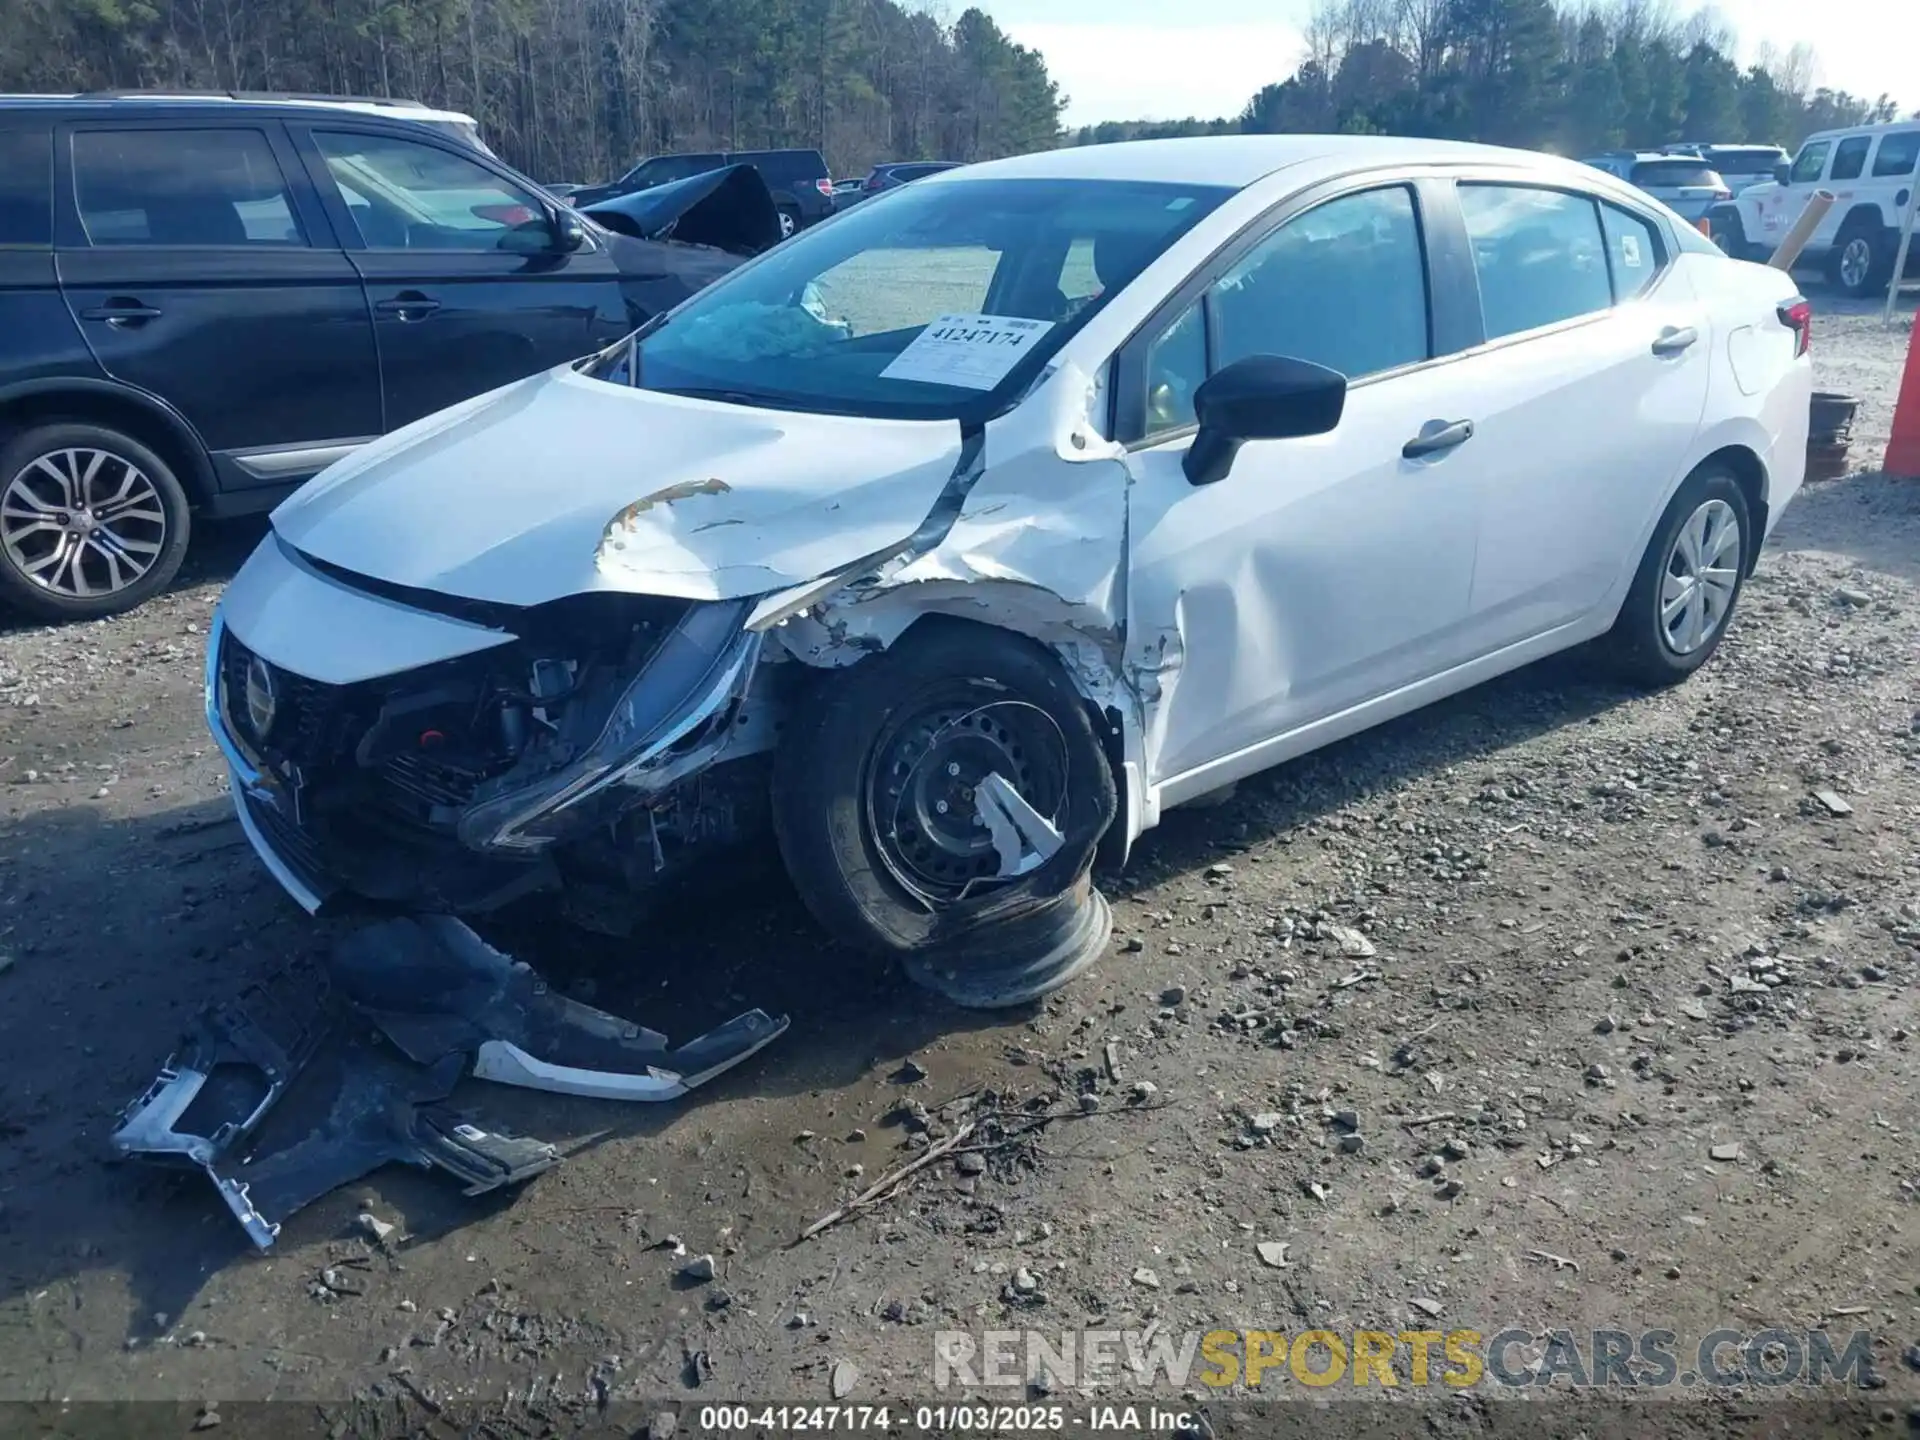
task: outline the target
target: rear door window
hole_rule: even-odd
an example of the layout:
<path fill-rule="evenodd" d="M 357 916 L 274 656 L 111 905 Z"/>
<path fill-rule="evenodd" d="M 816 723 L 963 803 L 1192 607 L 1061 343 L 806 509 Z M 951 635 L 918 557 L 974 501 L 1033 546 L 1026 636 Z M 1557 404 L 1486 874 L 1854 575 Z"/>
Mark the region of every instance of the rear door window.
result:
<path fill-rule="evenodd" d="M 1872 173 L 1875 178 L 1912 176 L 1920 159 L 1920 129 L 1883 135 L 1873 163 Z"/>
<path fill-rule="evenodd" d="M 1605 243 L 1594 200 L 1581 195 L 1531 187 L 1463 183 L 1458 189 L 1479 282 L 1486 335 L 1491 340 L 1609 309 L 1613 300 Z"/>
<path fill-rule="evenodd" d="M 0 129 L 0 246 L 48 246 L 51 242 L 52 178 L 51 129 Z"/>
<path fill-rule="evenodd" d="M 91 244 L 97 247 L 132 245 L 228 247 L 259 245 L 304 246 L 307 242 L 293 208 L 286 181 L 265 133 L 255 129 L 186 130 L 163 129 L 140 131 L 79 130 L 71 138 L 76 201 Z"/>
<path fill-rule="evenodd" d="M 1857 136 L 1843 140 L 1835 151 L 1830 178 L 1835 181 L 1855 180 L 1862 174 L 1872 138 L 1867 136 Z"/>
<path fill-rule="evenodd" d="M 1831 148 L 1831 142 L 1826 140 L 1808 142 L 1803 146 L 1795 160 L 1790 173 L 1790 183 L 1796 184 L 1811 183 L 1820 179 L 1824 171 L 1828 154 Z"/>

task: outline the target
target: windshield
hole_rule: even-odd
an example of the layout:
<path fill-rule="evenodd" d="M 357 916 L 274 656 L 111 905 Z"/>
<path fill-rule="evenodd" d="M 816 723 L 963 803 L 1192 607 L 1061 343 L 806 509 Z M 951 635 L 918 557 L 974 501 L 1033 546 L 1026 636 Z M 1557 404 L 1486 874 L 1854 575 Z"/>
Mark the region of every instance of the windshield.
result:
<path fill-rule="evenodd" d="M 590 364 L 586 372 L 617 383 L 757 405 L 879 418 L 944 419 L 995 413 L 1106 300 L 1233 192 L 1225 187 L 1086 180 L 972 179 L 905 186 L 783 243 Z"/>
<path fill-rule="evenodd" d="M 1721 188 L 1720 177 L 1712 170 L 1697 160 L 1669 160 L 1646 162 L 1634 165 L 1630 181 L 1637 186 L 1655 186 L 1663 188 Z"/>

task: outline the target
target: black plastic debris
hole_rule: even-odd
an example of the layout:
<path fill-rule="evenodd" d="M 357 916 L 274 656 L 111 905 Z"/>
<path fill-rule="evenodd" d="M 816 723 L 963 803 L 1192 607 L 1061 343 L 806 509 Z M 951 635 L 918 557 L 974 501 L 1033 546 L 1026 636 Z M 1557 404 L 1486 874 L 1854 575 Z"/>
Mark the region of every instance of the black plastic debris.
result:
<path fill-rule="evenodd" d="M 127 1109 L 111 1143 L 118 1154 L 203 1169 L 253 1133 L 324 1039 L 333 1020 L 328 974 L 316 961 L 298 960 L 247 988 L 234 998 L 203 1009 L 148 1090 Z"/>
<path fill-rule="evenodd" d="M 207 1168 L 211 1179 L 244 1230 L 259 1248 L 270 1248 L 286 1218 L 325 1195 L 390 1163 L 406 1163 L 452 1174 L 469 1197 L 521 1181 L 557 1164 L 561 1156 L 554 1145 L 483 1130 L 468 1118 L 436 1102 L 446 1099 L 461 1077 L 461 1057 L 451 1056 L 440 1065 L 423 1069 L 386 1048 L 345 1041 L 324 1051 L 289 1097 L 289 1111 L 302 1099 L 326 1103 L 326 1110 L 303 1125 L 284 1124 L 281 1112 L 245 1164 L 217 1163 Z"/>
<path fill-rule="evenodd" d="M 752 1056 L 783 1033 L 790 1022 L 755 1009 L 674 1050 L 664 1035 L 553 992 L 537 971 L 496 951 L 459 920 L 443 915 L 381 921 L 346 938 L 333 953 L 333 978 L 343 993 L 406 1054 L 420 1064 L 434 1064 L 450 1054 L 472 1054 L 475 1077 L 535 1090 L 599 1098 L 651 1101 L 675 1099 Z"/>
<path fill-rule="evenodd" d="M 326 967 L 300 960 L 200 1014 L 153 1084 L 127 1111 L 111 1143 L 120 1156 L 204 1172 L 255 1245 L 270 1249 L 288 1215 L 389 1163 L 407 1163 L 450 1175 L 470 1197 L 518 1184 L 559 1163 L 556 1146 L 507 1134 L 446 1103 L 465 1075 L 563 1094 L 654 1101 L 676 1098 L 749 1057 L 784 1032 L 789 1022 L 755 1009 L 676 1050 L 657 1032 L 555 994 L 532 968 L 497 952 L 456 919 L 425 917 L 381 922 L 350 935 L 337 946 Z"/>

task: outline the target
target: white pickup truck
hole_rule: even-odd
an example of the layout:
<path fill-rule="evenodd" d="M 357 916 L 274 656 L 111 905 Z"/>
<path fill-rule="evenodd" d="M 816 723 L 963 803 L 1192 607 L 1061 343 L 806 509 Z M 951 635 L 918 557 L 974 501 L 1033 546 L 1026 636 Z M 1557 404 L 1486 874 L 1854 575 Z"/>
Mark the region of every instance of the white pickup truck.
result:
<path fill-rule="evenodd" d="M 1832 283 L 1849 296 L 1863 297 L 1879 292 L 1891 279 L 1903 219 L 1913 202 L 1920 157 L 1920 119 L 1816 133 L 1804 141 L 1790 166 L 1783 165 L 1772 181 L 1755 185 L 1709 210 L 1707 217 L 1714 241 L 1731 256 L 1765 261 L 1769 258 L 1817 189 L 1828 189 L 1837 198 L 1803 253 L 1804 264 L 1823 264 Z M 1908 274 L 1920 269 L 1920 241 L 1909 254 Z"/>

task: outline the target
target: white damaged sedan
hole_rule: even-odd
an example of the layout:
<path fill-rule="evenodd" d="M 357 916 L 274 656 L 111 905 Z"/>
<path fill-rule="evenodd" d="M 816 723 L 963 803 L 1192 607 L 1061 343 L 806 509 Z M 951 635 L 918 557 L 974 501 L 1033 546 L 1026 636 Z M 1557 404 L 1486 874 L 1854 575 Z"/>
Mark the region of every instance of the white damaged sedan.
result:
<path fill-rule="evenodd" d="M 1639 683 L 1680 681 L 1714 653 L 1767 533 L 1802 481 L 1810 396 L 1809 309 L 1785 274 L 1730 258 L 1639 191 L 1576 163 L 1488 147 L 1377 138 L 1263 135 L 1068 149 L 949 171 L 874 200 L 770 250 L 606 352 L 483 395 L 393 433 L 332 466 L 285 503 L 221 602 L 207 660 L 207 708 L 250 842 L 283 886 L 309 910 L 339 898 L 470 914 L 546 889 L 615 927 L 664 880 L 770 828 L 806 904 L 845 941 L 902 957 L 915 977 L 968 1004 L 1013 1003 L 1060 984 L 1104 946 L 1109 917 L 1088 876 L 1098 850 L 1115 860 L 1170 807 L 1552 652 L 1587 641 Z"/>

